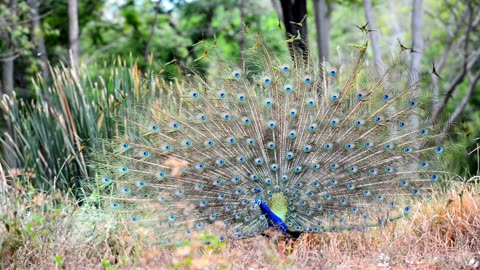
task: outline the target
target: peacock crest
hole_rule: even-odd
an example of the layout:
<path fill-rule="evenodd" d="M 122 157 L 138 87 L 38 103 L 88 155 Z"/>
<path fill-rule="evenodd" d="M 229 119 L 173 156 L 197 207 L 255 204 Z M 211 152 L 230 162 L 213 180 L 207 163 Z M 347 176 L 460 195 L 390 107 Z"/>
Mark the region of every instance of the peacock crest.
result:
<path fill-rule="evenodd" d="M 118 118 L 122 136 L 104 143 L 103 154 L 97 154 L 98 183 L 103 186 L 109 211 L 121 221 L 135 226 L 149 228 L 159 243 L 170 244 L 187 239 L 196 232 L 211 231 L 222 241 L 229 238 L 244 238 L 261 233 L 270 226 L 285 233 L 304 232 L 318 233 L 349 230 L 358 230 L 381 225 L 409 214 L 414 206 L 414 200 L 436 188 L 445 175 L 437 166 L 445 149 L 440 143 L 441 134 L 428 120 L 425 102 L 428 98 L 428 79 L 414 78 L 406 73 L 405 58 L 409 52 L 402 50 L 385 59 L 386 67 L 381 70 L 366 64 L 366 45 L 352 47 L 351 52 L 336 63 L 318 63 L 304 57 L 276 56 L 267 49 L 262 38 L 258 35 L 253 46 L 244 52 L 245 64 L 240 66 L 215 59 L 213 77 L 189 76 L 180 82 L 164 83 L 157 96 L 145 94 L 145 98 L 128 105 L 123 116 Z"/>

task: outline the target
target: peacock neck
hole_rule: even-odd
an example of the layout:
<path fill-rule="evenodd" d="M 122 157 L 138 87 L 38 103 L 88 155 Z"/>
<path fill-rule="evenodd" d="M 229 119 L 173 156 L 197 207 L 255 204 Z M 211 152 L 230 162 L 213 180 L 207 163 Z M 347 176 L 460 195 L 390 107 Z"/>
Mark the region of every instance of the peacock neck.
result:
<path fill-rule="evenodd" d="M 288 206 L 287 199 L 282 193 L 273 193 L 269 205 L 263 202 L 260 204 L 260 208 L 265 215 L 266 213 L 270 228 L 271 227 L 278 228 L 282 230 L 283 232 L 287 232 L 287 225 L 285 224 L 286 216 L 288 210 Z"/>

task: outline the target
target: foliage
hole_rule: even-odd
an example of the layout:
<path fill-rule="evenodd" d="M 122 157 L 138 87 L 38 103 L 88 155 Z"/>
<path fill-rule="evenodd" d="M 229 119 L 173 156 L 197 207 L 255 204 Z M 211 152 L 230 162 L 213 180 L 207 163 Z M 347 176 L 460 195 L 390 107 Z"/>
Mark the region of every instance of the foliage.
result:
<path fill-rule="evenodd" d="M 213 0 L 215 1 L 176 1 L 171 8 L 166 8 L 162 1 L 158 2 L 145 1 L 138 4 L 133 1 L 128 1 L 124 4 L 114 5 L 109 16 L 97 21 L 91 21 L 84 29 L 82 48 L 85 53 L 85 63 L 108 59 L 113 55 L 124 58 L 131 56 L 137 61 L 141 71 L 147 68 L 154 71 L 159 71 L 165 68 L 164 64 L 173 60 L 178 61 L 187 66 L 204 53 L 205 48 L 199 45 L 206 41 L 211 42 L 216 39 L 225 52 L 226 59 L 238 59 L 240 55 L 239 41 L 241 37 L 241 32 L 244 25 L 254 32 L 260 31 L 264 32 L 275 28 L 278 22 L 271 9 L 266 15 L 259 9 L 264 9 L 266 4 L 249 0 L 246 5 L 248 11 L 242 23 L 240 16 L 239 1 Z M 149 44 L 151 60 L 145 56 L 147 43 Z M 170 79 L 179 73 L 167 68 L 167 72 L 171 72 Z M 206 66 L 202 63 L 196 63 L 200 65 Z"/>
<path fill-rule="evenodd" d="M 24 67 L 23 75 L 18 76 L 17 82 L 20 80 L 19 87 L 26 87 L 25 80 L 30 77 L 34 76 L 39 70 L 39 60 L 33 55 L 34 42 L 30 40 L 31 31 L 29 23 L 28 23 L 31 17 L 31 10 L 27 3 L 21 0 L 14 12 L 10 10 L 9 5 L 4 2 L 0 2 L 0 64 L 4 61 L 15 60 L 17 66 Z"/>
<path fill-rule="evenodd" d="M 24 20 L 28 21 L 30 16 L 30 8 L 25 1 L 20 3 L 13 13 L 7 4 L 3 2 L 0 5 L 0 38 L 0 51 L 10 51 L 10 55 L 0 55 L 2 57 L 17 57 L 20 55 L 28 54 L 30 49 L 34 46 L 29 42 L 29 32 L 30 34 L 29 25 Z"/>
<path fill-rule="evenodd" d="M 88 76 L 88 72 L 80 71 L 81 76 L 77 78 L 68 67 L 56 68 L 52 70 L 54 81 L 52 85 L 39 78 L 35 82 L 35 100 L 27 101 L 20 99 L 11 99 L 5 95 L 2 105 L 15 130 L 15 138 L 9 137 L 1 140 L 2 146 L 15 156 L 18 163 L 16 168 L 8 168 L 7 174 L 11 177 L 21 176 L 23 180 L 31 182 L 35 187 L 45 190 L 56 189 L 67 190 L 81 187 L 89 175 L 87 149 L 92 148 L 95 142 L 95 138 L 106 138 L 112 136 L 115 129 L 112 118 L 117 112 L 118 106 L 128 97 L 132 103 L 135 99 L 135 93 L 144 92 L 151 86 L 146 83 L 140 84 L 140 74 L 136 65 L 130 66 L 124 61 L 116 60 L 111 68 L 105 74 L 99 73 L 94 76 Z"/>
<path fill-rule="evenodd" d="M 42 17 L 42 28 L 50 62 L 53 65 L 57 65 L 60 63 L 69 63 L 68 49 L 69 45 L 68 40 L 68 10 L 67 1 L 45 0 L 40 0 L 39 12 Z M 106 1 L 86 0 L 78 1 L 79 5 L 78 12 L 80 35 L 84 34 L 84 28 L 93 21 L 97 21 L 101 19 L 105 2 Z"/>

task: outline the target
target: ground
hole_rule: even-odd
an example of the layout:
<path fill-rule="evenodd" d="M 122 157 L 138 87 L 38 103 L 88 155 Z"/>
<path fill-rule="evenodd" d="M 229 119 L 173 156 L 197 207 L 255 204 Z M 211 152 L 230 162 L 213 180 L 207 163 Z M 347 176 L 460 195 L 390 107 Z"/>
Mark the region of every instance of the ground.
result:
<path fill-rule="evenodd" d="M 30 191 L 20 187 L 10 188 L 2 193 L 0 208 L 0 268 L 5 269 L 303 269 L 480 269 L 480 194 L 477 186 L 464 186 L 451 192 L 440 194 L 419 203 L 418 210 L 409 217 L 388 224 L 382 228 L 376 228 L 363 232 L 328 233 L 317 235 L 304 234 L 296 240 L 289 240 L 274 234 L 269 237 L 259 236 L 253 238 L 206 245 L 194 241 L 187 246 L 167 248 L 150 243 L 142 232 L 133 232 L 124 226 L 111 226 L 111 219 L 92 205 L 79 206 L 70 199 L 60 194 L 47 195 Z"/>

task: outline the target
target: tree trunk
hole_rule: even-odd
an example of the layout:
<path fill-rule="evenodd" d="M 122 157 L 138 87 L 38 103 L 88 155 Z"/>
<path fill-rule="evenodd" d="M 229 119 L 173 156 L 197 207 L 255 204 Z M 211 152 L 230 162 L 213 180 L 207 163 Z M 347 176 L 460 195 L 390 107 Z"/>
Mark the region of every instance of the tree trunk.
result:
<path fill-rule="evenodd" d="M 322 63 L 324 61 L 328 61 L 329 59 L 330 32 L 331 24 L 329 16 L 330 11 L 327 5 L 326 0 L 313 0 L 314 8 L 315 20 L 316 30 L 317 48 L 319 60 L 319 63 Z"/>
<path fill-rule="evenodd" d="M 244 55 L 246 48 L 246 39 L 245 34 L 246 36 L 245 29 L 245 11 L 246 1 L 248 0 L 241 0 L 240 7 L 240 14 L 242 27 L 242 31 L 240 37 L 239 43 L 240 49 L 240 63 L 239 63 L 242 68 L 245 68 L 245 59 Z"/>
<path fill-rule="evenodd" d="M 8 47 L 5 52 L 6 57 L 2 60 L 2 82 L 0 94 L 6 94 L 12 96 L 14 89 L 14 60 L 15 58 L 13 44 L 12 40 L 7 40 L 8 43 Z M 10 17 L 12 18 L 16 16 L 17 0 L 10 0 L 9 5 Z"/>
<path fill-rule="evenodd" d="M 31 32 L 33 41 L 36 46 L 35 50 L 38 57 L 42 60 L 41 69 L 41 74 L 44 79 L 47 80 L 49 75 L 49 61 L 43 36 L 42 28 L 38 10 L 39 4 L 38 0 L 29 0 L 28 3 L 31 9 L 32 15 L 32 28 Z"/>
<path fill-rule="evenodd" d="M 154 8 L 154 18 L 151 25 L 150 30 L 149 37 L 145 46 L 145 50 L 144 57 L 145 61 L 148 62 L 150 51 L 151 42 L 155 33 L 155 29 L 160 11 L 161 5 L 161 1 L 158 1 L 156 6 Z"/>
<path fill-rule="evenodd" d="M 278 0 L 271 0 L 272 5 L 277 14 L 277 15 L 281 21 L 284 21 L 282 9 L 282 7 Z"/>
<path fill-rule="evenodd" d="M 302 57 L 305 63 L 308 61 L 308 42 L 306 17 L 307 13 L 307 5 L 306 0 L 281 0 L 282 10 L 283 16 L 283 20 L 286 30 L 287 40 L 291 40 L 293 37 L 297 37 L 293 41 L 288 43 L 288 44 L 292 57 L 295 58 L 295 55 L 300 54 Z M 300 34 L 301 38 L 297 36 Z"/>
<path fill-rule="evenodd" d="M 376 30 L 368 33 L 373 54 L 373 61 L 376 68 L 379 73 L 382 74 L 385 72 L 385 64 L 383 63 L 381 50 L 378 43 L 378 32 L 375 26 L 375 20 L 373 16 L 373 9 L 371 0 L 364 0 L 363 2 L 365 18 L 368 25 L 368 29 Z"/>
<path fill-rule="evenodd" d="M 391 12 L 389 18 L 391 18 L 390 23 L 390 24 L 392 31 L 391 38 L 393 38 L 395 40 L 399 38 L 400 38 L 402 31 L 400 26 L 398 17 L 396 13 L 395 12 Z M 387 8 L 390 10 L 392 10 L 396 9 L 397 5 L 401 5 L 400 3 L 391 1 L 386 1 L 388 6 Z"/>
<path fill-rule="evenodd" d="M 6 51 L 6 55 L 8 55 L 3 61 L 2 66 L 2 86 L 0 92 L 0 102 L 4 100 L 3 95 L 4 94 L 8 95 L 10 99 L 15 98 L 14 81 L 14 61 L 15 57 L 14 52 L 14 45 L 12 40 L 8 40 L 8 47 L 9 47 Z M 4 148 L 2 151 L 2 156 L 5 158 L 1 158 L 0 161 L 4 162 L 11 168 L 17 168 L 17 161 L 13 153 L 10 152 L 9 149 Z M 8 141 L 10 137 L 15 143 L 16 138 L 14 129 L 8 119 L 4 119 L 6 120 L 4 126 L 5 134 L 1 134 L 4 140 Z M 16 17 L 17 4 L 17 0 L 10 0 L 9 5 L 10 17 L 12 18 Z M 4 117 L 8 117 L 7 113 L 1 112 L 4 107 L 0 105 L 0 112 Z"/>
<path fill-rule="evenodd" d="M 71 54 L 72 67 L 76 70 L 78 66 L 79 54 L 79 35 L 78 12 L 78 0 L 68 0 L 68 7 L 69 29 L 69 47 Z"/>
<path fill-rule="evenodd" d="M 412 52 L 410 53 L 411 59 L 409 71 L 408 83 L 408 87 L 411 87 L 418 82 L 418 74 L 420 70 L 420 65 L 423 48 L 424 48 L 424 42 L 422 33 L 423 25 L 423 0 L 413 0 L 412 9 L 412 22 L 411 26 L 412 36 Z M 411 120 L 412 122 L 412 128 L 417 129 L 420 125 L 418 115 L 413 115 Z M 418 97 L 418 92 L 414 90 L 412 93 L 412 98 L 415 99 Z M 418 51 L 413 53 L 413 50 Z"/>
<path fill-rule="evenodd" d="M 411 27 L 412 35 L 412 49 L 418 52 L 412 52 L 411 55 L 409 85 L 410 86 L 416 83 L 418 79 L 418 73 L 420 69 L 421 60 L 422 52 L 424 48 L 423 31 L 422 33 L 423 25 L 423 0 L 413 0 L 412 13 L 412 23 Z"/>
<path fill-rule="evenodd" d="M 9 56 L 4 59 L 2 65 L 2 90 L 1 95 L 6 94 L 10 96 L 12 96 L 14 91 L 14 79 L 13 81 L 14 75 L 14 55 L 10 56 L 10 52 L 13 54 L 12 50 L 7 50 L 7 55 L 9 55 Z"/>

